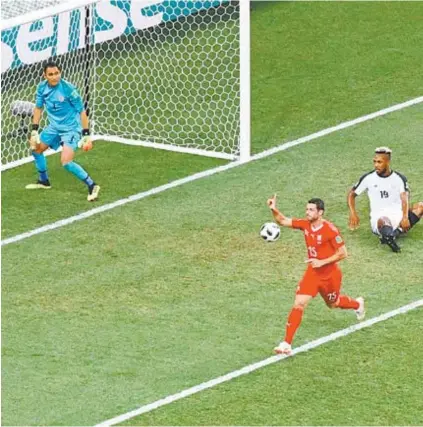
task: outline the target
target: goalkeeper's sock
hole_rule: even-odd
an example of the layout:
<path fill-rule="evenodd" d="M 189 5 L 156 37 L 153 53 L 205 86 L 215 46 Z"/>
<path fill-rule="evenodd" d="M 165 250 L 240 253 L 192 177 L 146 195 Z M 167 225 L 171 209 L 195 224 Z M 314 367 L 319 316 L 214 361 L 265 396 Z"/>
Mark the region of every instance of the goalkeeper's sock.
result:
<path fill-rule="evenodd" d="M 66 170 L 70 172 L 74 175 L 80 180 L 84 182 L 88 187 L 92 186 L 94 182 L 93 181 L 89 175 L 80 165 L 75 162 L 72 161 L 62 166 L 66 169 Z"/>
<path fill-rule="evenodd" d="M 84 181 L 89 188 L 93 187 L 95 184 L 92 178 L 88 175 Z"/>
<path fill-rule="evenodd" d="M 284 341 L 290 344 L 291 344 L 294 336 L 297 330 L 301 323 L 303 314 L 303 308 L 298 308 L 294 307 L 289 314 L 286 326 L 286 332 Z"/>
<path fill-rule="evenodd" d="M 352 298 L 348 296 L 344 295 L 340 295 L 338 302 L 337 307 L 343 309 L 352 309 L 357 310 L 359 307 L 359 302 Z"/>
<path fill-rule="evenodd" d="M 44 155 L 45 154 L 41 153 L 32 152 L 32 154 L 34 158 L 36 168 L 39 174 L 39 181 L 43 182 L 48 181 L 48 177 L 46 160 Z"/>

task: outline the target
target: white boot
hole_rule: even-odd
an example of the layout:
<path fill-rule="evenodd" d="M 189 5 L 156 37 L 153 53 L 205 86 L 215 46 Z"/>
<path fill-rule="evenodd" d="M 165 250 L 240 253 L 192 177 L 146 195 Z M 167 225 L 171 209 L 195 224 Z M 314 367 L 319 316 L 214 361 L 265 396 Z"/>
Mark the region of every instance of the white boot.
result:
<path fill-rule="evenodd" d="M 356 300 L 359 304 L 359 308 L 356 310 L 355 311 L 357 318 L 357 320 L 362 321 L 365 317 L 365 310 L 364 299 L 363 297 L 360 297 L 356 298 Z"/>
<path fill-rule="evenodd" d="M 288 342 L 282 341 L 278 346 L 274 348 L 274 352 L 278 354 L 287 354 L 287 355 L 291 354 L 292 350 L 291 344 L 287 343 Z"/>

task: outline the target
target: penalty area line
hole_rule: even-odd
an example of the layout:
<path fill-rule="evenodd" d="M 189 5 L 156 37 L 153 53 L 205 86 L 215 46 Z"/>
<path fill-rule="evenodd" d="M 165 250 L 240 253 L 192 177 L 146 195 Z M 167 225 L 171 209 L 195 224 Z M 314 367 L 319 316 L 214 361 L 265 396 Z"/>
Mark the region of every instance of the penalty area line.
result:
<path fill-rule="evenodd" d="M 166 397 L 123 414 L 99 423 L 94 427 L 105 427 L 112 426 L 149 412 L 169 404 L 231 380 L 238 377 L 245 375 L 264 367 L 278 362 L 282 360 L 310 350 L 332 341 L 391 318 L 400 314 L 404 314 L 413 309 L 423 306 L 423 299 L 422 299 L 401 307 L 378 316 L 356 324 L 331 334 L 312 341 L 294 349 L 291 355 L 281 355 L 273 356 L 211 380 Z"/>
<path fill-rule="evenodd" d="M 5 246 L 12 243 L 15 243 L 41 233 L 53 230 L 107 211 L 134 201 L 140 200 L 145 198 L 205 177 L 213 175 L 242 165 L 246 163 L 264 158 L 298 145 L 317 139 L 324 136 L 388 114 L 423 102 L 423 96 L 421 96 L 389 107 L 357 118 L 349 121 L 343 122 L 337 125 L 280 145 L 252 156 L 246 161 L 235 161 L 219 167 L 200 172 L 155 188 L 103 205 L 68 218 L 63 219 L 29 231 L 1 240 L 1 246 Z"/>

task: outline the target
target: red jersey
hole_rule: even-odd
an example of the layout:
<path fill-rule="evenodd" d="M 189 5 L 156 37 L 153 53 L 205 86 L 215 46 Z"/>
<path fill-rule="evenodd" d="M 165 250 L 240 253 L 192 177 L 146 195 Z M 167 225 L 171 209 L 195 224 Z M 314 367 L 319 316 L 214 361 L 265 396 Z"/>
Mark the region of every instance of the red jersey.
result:
<path fill-rule="evenodd" d="M 308 220 L 304 219 L 292 219 L 292 228 L 303 230 L 309 259 L 317 258 L 318 259 L 325 259 L 334 255 L 337 251 L 337 249 L 343 246 L 344 242 L 338 230 L 331 222 L 324 220 L 322 224 L 314 228 Z M 336 263 L 331 263 L 317 269 L 316 272 L 327 274 L 331 270 L 336 267 Z"/>

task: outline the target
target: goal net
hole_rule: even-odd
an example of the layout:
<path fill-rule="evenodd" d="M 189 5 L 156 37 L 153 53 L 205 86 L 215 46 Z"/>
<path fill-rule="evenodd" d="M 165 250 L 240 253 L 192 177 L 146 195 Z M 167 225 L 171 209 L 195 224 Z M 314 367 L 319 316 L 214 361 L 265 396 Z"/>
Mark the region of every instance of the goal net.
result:
<path fill-rule="evenodd" d="M 76 0 L 65 2 L 46 0 L 34 2 L 9 2 L 2 2 L 2 73 L 1 77 L 2 171 L 31 160 L 27 139 L 35 98 L 36 87 L 42 79 L 42 62 L 48 59 L 56 60 L 62 68 L 62 77 L 78 87 L 84 99 L 89 114 L 92 134 L 98 139 L 230 159 L 248 159 L 250 153 L 249 46 L 249 0 L 237 1 L 96 0 Z"/>

